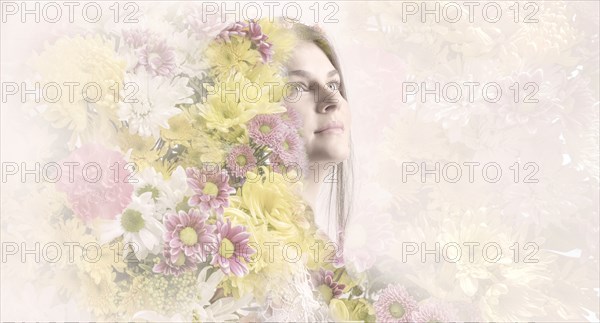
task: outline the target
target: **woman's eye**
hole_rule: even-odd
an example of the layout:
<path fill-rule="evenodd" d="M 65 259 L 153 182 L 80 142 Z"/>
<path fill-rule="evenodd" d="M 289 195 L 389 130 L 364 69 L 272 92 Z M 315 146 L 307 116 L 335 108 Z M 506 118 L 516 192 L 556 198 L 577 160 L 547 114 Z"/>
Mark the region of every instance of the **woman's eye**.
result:
<path fill-rule="evenodd" d="M 292 82 L 291 87 L 294 91 L 301 93 L 302 92 L 307 91 L 306 87 L 303 84 L 299 83 L 293 83 Z"/>
<path fill-rule="evenodd" d="M 336 81 L 337 82 L 332 82 L 328 83 L 328 87 L 331 91 L 335 92 L 339 91 L 340 83 Z"/>

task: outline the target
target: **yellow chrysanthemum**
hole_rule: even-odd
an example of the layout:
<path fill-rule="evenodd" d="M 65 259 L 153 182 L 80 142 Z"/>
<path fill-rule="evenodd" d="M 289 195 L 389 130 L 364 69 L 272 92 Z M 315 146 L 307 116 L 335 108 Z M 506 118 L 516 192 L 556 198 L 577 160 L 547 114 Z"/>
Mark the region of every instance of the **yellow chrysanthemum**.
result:
<path fill-rule="evenodd" d="M 127 131 L 120 131 L 118 134 L 117 140 L 119 147 L 123 147 L 130 150 L 130 159 L 138 168 L 138 172 L 153 164 L 161 155 L 159 151 L 152 149 L 155 145 L 155 140 L 150 137 L 142 137 L 136 134 L 131 134 Z"/>
<path fill-rule="evenodd" d="M 90 261 L 82 260 L 75 263 L 92 278 L 91 279 L 97 284 L 111 284 L 115 277 L 115 272 L 123 272 L 126 266 L 124 259 L 119 250 L 123 250 L 123 245 L 120 241 L 114 244 L 107 244 L 98 249 L 98 256 L 94 255 L 88 256 L 95 261 Z M 96 243 L 95 239 L 85 242 L 79 241 L 80 244 L 85 245 L 85 243 Z"/>
<path fill-rule="evenodd" d="M 98 35 L 93 36 L 89 35 L 85 37 L 80 36 L 60 38 L 36 57 L 32 59 L 33 68 L 39 73 L 44 85 L 54 81 L 60 86 L 62 93 L 55 102 L 48 102 L 48 107 L 42 115 L 56 128 L 66 128 L 73 131 L 69 144 L 73 147 L 78 138 L 84 141 L 96 138 L 107 138 L 114 134 L 114 124 L 119 124 L 116 113 L 116 109 L 119 98 L 118 88 L 123 82 L 126 65 L 125 61 L 117 56 L 112 43 L 108 40 Z M 74 83 L 71 97 L 67 85 Z"/>
<path fill-rule="evenodd" d="M 244 74 L 250 69 L 262 60 L 260 53 L 256 50 L 251 49 L 252 43 L 250 39 L 243 37 L 232 37 L 230 42 L 218 40 L 213 41 L 208 47 L 205 52 L 207 63 L 212 68 L 213 78 L 221 80 L 226 80 L 232 75 L 238 73 Z"/>
<path fill-rule="evenodd" d="M 209 129 L 215 129 L 226 133 L 230 131 L 235 127 L 244 126 L 250 119 L 259 114 L 268 114 L 281 113 L 286 111 L 284 106 L 272 94 L 271 87 L 267 85 L 263 86 L 259 83 L 252 82 L 242 75 L 238 74 L 233 78 L 226 82 L 217 83 L 212 87 L 205 103 L 196 106 L 199 110 L 200 116 L 204 118 Z"/>
<path fill-rule="evenodd" d="M 186 151 L 181 158 L 180 164 L 185 167 L 201 167 L 203 163 L 214 163 L 221 165 L 225 162 L 226 147 L 225 143 L 219 140 L 210 134 L 203 130 L 194 128 L 191 132 L 191 138 L 188 142 L 184 144 Z"/>
<path fill-rule="evenodd" d="M 275 21 L 271 21 L 265 18 L 258 21 L 263 33 L 268 36 L 267 42 L 271 43 L 274 52 L 273 57 L 273 61 L 282 63 L 289 59 L 294 48 L 297 42 L 297 39 L 292 31 L 284 26 L 282 22 Z"/>
<path fill-rule="evenodd" d="M 181 143 L 193 139 L 192 125 L 192 121 L 190 115 L 186 112 L 178 114 L 172 117 L 168 120 L 169 128 L 161 128 L 160 132 L 161 136 L 164 140 L 169 141 L 173 143 Z"/>
<path fill-rule="evenodd" d="M 297 270 L 297 263 L 301 263 L 312 269 L 322 268 L 327 254 L 325 249 L 326 243 L 316 233 L 317 229 L 311 214 L 297 194 L 300 183 L 294 184 L 289 182 L 280 174 L 272 172 L 266 167 L 261 167 L 261 175 L 252 172 L 248 172 L 248 179 L 239 191 L 237 196 L 230 197 L 230 207 L 225 209 L 224 216 L 237 225 L 243 225 L 250 234 L 250 245 L 258 251 L 252 255 L 248 266 L 250 273 L 243 277 L 228 277 L 223 286 L 226 292 L 236 297 L 252 291 L 259 300 L 265 295 L 262 287 L 277 276 L 283 280 Z"/>
<path fill-rule="evenodd" d="M 242 207 L 246 208 L 254 219 L 260 223 L 266 224 L 283 237 L 290 237 L 298 233 L 298 228 L 294 223 L 294 213 L 301 209 L 302 205 L 298 194 L 301 183 L 291 183 L 282 175 L 271 170 L 267 167 L 261 167 L 262 175 L 251 172 L 247 172 L 247 180 L 242 187 L 241 192 L 241 197 Z"/>

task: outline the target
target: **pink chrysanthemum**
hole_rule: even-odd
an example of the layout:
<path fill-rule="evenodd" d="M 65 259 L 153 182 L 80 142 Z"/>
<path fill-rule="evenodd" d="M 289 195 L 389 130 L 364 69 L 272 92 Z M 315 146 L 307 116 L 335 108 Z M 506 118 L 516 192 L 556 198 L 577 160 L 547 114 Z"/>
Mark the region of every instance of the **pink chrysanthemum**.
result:
<path fill-rule="evenodd" d="M 230 42 L 230 36 L 235 35 L 241 36 L 245 36 L 247 32 L 247 31 L 243 30 L 247 27 L 247 24 L 243 22 L 235 22 L 219 33 L 218 37 L 226 42 Z"/>
<path fill-rule="evenodd" d="M 264 41 L 262 41 L 256 45 L 259 52 L 264 63 L 270 62 L 274 53 L 271 43 Z"/>
<path fill-rule="evenodd" d="M 135 49 L 139 48 L 149 43 L 154 36 L 148 29 L 132 28 L 134 29 L 124 30 L 122 31 L 123 39 L 126 44 Z"/>
<path fill-rule="evenodd" d="M 219 266 L 225 274 L 232 273 L 237 276 L 241 277 L 249 272 L 245 262 L 250 262 L 250 256 L 257 251 L 249 246 L 249 240 L 250 234 L 246 230 L 244 226 L 232 226 L 231 222 L 228 218 L 226 223 L 219 219 L 217 222 L 217 249 L 210 264 Z"/>
<path fill-rule="evenodd" d="M 279 114 L 280 117 L 285 124 L 289 127 L 293 129 L 298 130 L 303 127 L 303 121 L 302 117 L 298 111 L 294 108 L 290 107 L 286 107 L 287 111 L 283 113 Z"/>
<path fill-rule="evenodd" d="M 258 145 L 265 145 L 274 148 L 280 144 L 287 130 L 287 128 L 279 116 L 273 115 L 257 115 L 248 123 L 248 131 L 250 136 Z"/>
<path fill-rule="evenodd" d="M 264 34 L 263 34 L 261 26 L 256 22 L 254 20 L 250 20 L 248 27 L 249 31 L 248 35 L 252 41 L 257 42 L 266 40 L 268 37 Z"/>
<path fill-rule="evenodd" d="M 248 35 L 257 47 L 258 50 L 261 55 L 263 62 L 268 62 L 272 59 L 273 51 L 271 48 L 272 44 L 266 41 L 269 37 L 267 35 L 263 34 L 261 26 L 253 20 L 251 20 L 248 27 L 249 29 Z"/>
<path fill-rule="evenodd" d="M 166 247 L 163 252 L 164 259 L 161 260 L 161 262 L 153 266 L 153 272 L 157 273 L 161 273 L 167 275 L 172 275 L 177 276 L 185 272 L 193 270 L 197 267 L 197 257 L 189 257 L 180 252 L 177 257 L 176 261 L 172 261 L 171 255 L 169 247 Z"/>
<path fill-rule="evenodd" d="M 199 8 L 197 7 L 192 7 L 191 10 L 187 16 L 184 21 L 185 26 L 197 40 L 203 40 L 213 38 L 217 36 L 226 26 L 226 23 L 224 23 L 219 15 L 208 15 Z"/>
<path fill-rule="evenodd" d="M 290 130 L 285 132 L 279 145 L 272 147 L 277 159 L 281 161 L 286 167 L 291 165 L 303 167 L 305 163 L 305 150 L 304 143 L 297 132 L 294 130 Z"/>
<path fill-rule="evenodd" d="M 342 295 L 343 291 L 346 286 L 334 281 L 334 272 L 327 270 L 321 268 L 316 276 L 315 283 L 316 288 L 321 294 L 324 300 L 328 303 L 333 298 L 338 298 Z"/>
<path fill-rule="evenodd" d="M 126 162 L 122 154 L 98 144 L 86 144 L 70 154 L 66 159 L 62 161 L 62 165 L 73 165 L 73 176 L 61 176 L 56 185 L 57 189 L 66 193 L 68 202 L 73 212 L 87 223 L 95 218 L 110 219 L 115 219 L 117 215 L 122 213 L 132 200 L 133 185 L 127 181 L 131 174 L 127 169 L 116 173 L 118 177 L 108 176 L 117 164 L 119 169 L 123 169 Z"/>
<path fill-rule="evenodd" d="M 429 300 L 423 304 L 419 305 L 418 309 L 414 312 L 413 312 L 411 321 L 419 323 L 432 322 L 451 322 L 456 321 L 456 312 L 453 308 L 446 304 L 436 300 Z"/>
<path fill-rule="evenodd" d="M 411 321 L 413 312 L 417 309 L 417 303 L 414 299 L 406 290 L 403 286 L 397 284 L 395 285 L 390 285 L 381 292 L 378 299 L 374 304 L 377 320 L 379 322 L 407 322 Z"/>
<path fill-rule="evenodd" d="M 155 75 L 167 76 L 172 74 L 176 67 L 176 57 L 174 49 L 168 46 L 164 40 L 151 45 L 147 45 L 139 49 L 138 52 L 139 65 L 145 67 L 147 71 Z"/>
<path fill-rule="evenodd" d="M 264 63 L 271 61 L 273 55 L 272 44 L 266 41 L 269 37 L 263 33 L 261 27 L 258 23 L 253 20 L 251 20 L 248 26 L 248 35 L 255 45 L 261 56 Z"/>
<path fill-rule="evenodd" d="M 251 170 L 257 165 L 257 161 L 253 154 L 252 148 L 247 145 L 241 145 L 233 148 L 229 154 L 226 161 L 228 169 L 232 172 L 235 177 L 241 178 L 245 176 L 247 171 Z"/>
<path fill-rule="evenodd" d="M 218 173 L 205 173 L 194 167 L 190 167 L 186 169 L 187 181 L 194 193 L 187 202 L 191 206 L 197 206 L 203 211 L 207 211 L 211 209 L 215 210 L 219 214 L 223 214 L 225 207 L 229 206 L 229 195 L 235 193 L 235 189 L 228 184 L 229 177 L 225 171 Z"/>
<path fill-rule="evenodd" d="M 182 211 L 167 214 L 165 221 L 166 231 L 164 235 L 165 245 L 169 249 L 170 259 L 171 263 L 181 263 L 180 253 L 188 257 L 194 258 L 199 261 L 205 261 L 207 256 L 211 251 L 215 244 L 214 226 L 206 224 L 207 215 L 199 213 L 199 210 L 192 208 L 188 212 Z"/>

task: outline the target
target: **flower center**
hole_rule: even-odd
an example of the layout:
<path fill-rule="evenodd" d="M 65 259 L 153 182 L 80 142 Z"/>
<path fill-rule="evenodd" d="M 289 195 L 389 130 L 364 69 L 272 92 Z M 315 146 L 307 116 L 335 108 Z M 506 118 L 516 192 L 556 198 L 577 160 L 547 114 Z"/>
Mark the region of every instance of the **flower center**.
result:
<path fill-rule="evenodd" d="M 283 146 L 284 150 L 289 150 L 289 145 L 287 141 L 284 141 Z"/>
<path fill-rule="evenodd" d="M 206 196 L 207 195 L 217 196 L 219 190 L 216 184 L 215 184 L 211 182 L 207 182 L 204 187 L 203 192 Z"/>
<path fill-rule="evenodd" d="M 121 224 L 125 231 L 130 232 L 139 232 L 144 226 L 145 222 L 140 212 L 135 210 L 127 209 L 123 214 L 121 218 Z"/>
<path fill-rule="evenodd" d="M 185 262 L 186 259 L 183 253 L 181 252 L 180 252 L 176 261 L 174 264 L 176 266 L 182 266 Z"/>
<path fill-rule="evenodd" d="M 402 305 L 398 302 L 393 302 L 389 307 L 389 311 L 393 318 L 400 318 L 404 316 L 405 312 L 405 310 Z"/>
<path fill-rule="evenodd" d="M 179 237 L 182 242 L 187 246 L 191 246 L 196 244 L 198 240 L 198 236 L 196 231 L 192 228 L 190 227 L 186 227 L 180 231 Z"/>
<path fill-rule="evenodd" d="M 152 196 L 152 199 L 156 201 L 159 195 L 159 189 L 149 184 L 147 184 L 138 190 L 138 195 L 140 195 L 147 192 L 151 192 Z"/>
<path fill-rule="evenodd" d="M 247 164 L 247 159 L 244 155 L 240 155 L 236 157 L 236 162 L 238 165 L 243 167 L 244 166 Z"/>
<path fill-rule="evenodd" d="M 264 134 L 266 134 L 270 132 L 272 131 L 270 130 L 272 130 L 270 126 L 266 125 L 261 125 L 259 129 L 260 132 Z"/>
<path fill-rule="evenodd" d="M 330 303 L 329 302 L 333 297 L 333 293 L 331 289 L 328 285 L 322 284 L 316 289 L 321 293 L 321 294 L 326 303 Z"/>
<path fill-rule="evenodd" d="M 222 257 L 227 258 L 227 259 L 233 256 L 234 252 L 234 246 L 232 242 L 228 239 L 227 238 L 223 238 L 220 244 L 219 253 Z"/>

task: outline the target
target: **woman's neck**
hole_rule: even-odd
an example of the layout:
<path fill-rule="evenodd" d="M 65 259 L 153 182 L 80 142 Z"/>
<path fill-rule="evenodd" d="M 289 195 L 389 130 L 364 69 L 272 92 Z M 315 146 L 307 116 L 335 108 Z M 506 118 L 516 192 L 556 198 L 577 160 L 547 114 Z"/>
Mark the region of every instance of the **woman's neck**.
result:
<path fill-rule="evenodd" d="M 320 172 L 320 176 L 318 177 L 313 173 L 303 179 L 303 187 L 302 196 L 306 203 L 310 206 L 313 211 L 315 224 L 335 242 L 335 222 L 331 222 L 331 219 L 327 215 L 329 214 L 331 206 L 323 203 L 325 197 L 321 194 L 324 186 L 326 190 L 329 185 L 323 185 L 327 175 L 327 172 Z"/>
<path fill-rule="evenodd" d="M 314 178 L 310 176 L 304 177 L 302 195 L 307 204 L 312 208 L 315 213 L 317 209 L 317 205 L 316 205 L 319 194 L 321 187 L 321 181 Z"/>

